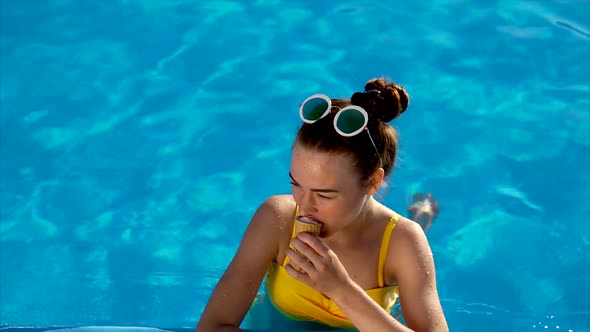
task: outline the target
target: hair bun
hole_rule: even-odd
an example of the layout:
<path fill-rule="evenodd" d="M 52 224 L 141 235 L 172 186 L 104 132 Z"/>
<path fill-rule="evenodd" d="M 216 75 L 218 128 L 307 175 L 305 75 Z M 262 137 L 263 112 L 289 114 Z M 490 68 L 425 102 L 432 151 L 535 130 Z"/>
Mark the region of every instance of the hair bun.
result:
<path fill-rule="evenodd" d="M 403 87 L 397 84 L 388 81 L 384 78 L 376 78 L 370 80 L 366 83 L 364 92 L 355 92 L 351 98 L 351 103 L 363 107 L 369 114 L 370 119 L 374 121 L 390 122 L 404 112 L 407 108 L 409 104 L 409 95 Z"/>

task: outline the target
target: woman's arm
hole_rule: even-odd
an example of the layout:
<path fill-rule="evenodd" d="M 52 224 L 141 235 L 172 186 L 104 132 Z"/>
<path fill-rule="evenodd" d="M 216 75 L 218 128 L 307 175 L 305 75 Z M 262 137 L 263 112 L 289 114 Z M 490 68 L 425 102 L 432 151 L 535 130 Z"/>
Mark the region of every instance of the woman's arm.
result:
<path fill-rule="evenodd" d="M 392 235 L 389 259 L 400 290 L 401 307 L 407 326 L 414 331 L 420 332 L 425 331 L 447 332 L 449 331 L 437 290 L 435 268 L 432 252 L 425 235 L 419 225 L 409 220 L 400 220 Z"/>
<path fill-rule="evenodd" d="M 412 332 L 381 307 L 371 298 L 367 294 L 358 284 L 352 282 L 348 289 L 344 289 L 333 299 L 338 306 L 342 311 L 351 321 L 360 332 L 386 331 L 391 332 Z"/>
<path fill-rule="evenodd" d="M 291 249 L 286 249 L 291 262 L 286 268 L 288 273 L 295 278 L 307 284 L 331 298 L 359 331 L 364 332 L 384 331 L 399 332 L 448 332 L 448 327 L 439 301 L 432 254 L 424 233 L 418 224 L 405 218 L 398 222 L 391 239 L 388 256 L 388 265 L 391 270 L 390 275 L 395 276 L 400 289 L 401 307 L 408 327 L 400 323 L 368 296 L 364 290 L 350 278 L 335 253 L 319 239 L 303 232 L 291 241 L 294 245 L 305 257 L 300 256 Z M 301 272 L 294 269 L 291 265 L 301 268 Z"/>
<path fill-rule="evenodd" d="M 332 299 L 347 317 L 360 332 L 376 332 L 380 331 L 397 332 L 409 332 L 410 330 L 394 318 L 371 298 L 366 293 L 362 288 L 351 279 L 335 253 L 320 240 L 308 234 L 301 233 L 293 241 L 294 246 L 307 257 L 307 259 L 300 256 L 291 249 L 287 249 L 287 254 L 291 259 L 291 264 L 286 266 L 287 272 L 292 276 L 316 289 Z M 298 272 L 291 265 L 303 268 L 302 272 Z"/>
<path fill-rule="evenodd" d="M 279 224 L 281 215 L 281 205 L 276 197 L 271 197 L 259 207 L 246 230 L 236 254 L 216 286 L 204 310 L 196 329 L 197 332 L 221 332 L 240 331 L 239 326 L 247 313 L 255 297 L 269 265 L 276 256 L 278 251 L 278 243 L 280 232 Z"/>

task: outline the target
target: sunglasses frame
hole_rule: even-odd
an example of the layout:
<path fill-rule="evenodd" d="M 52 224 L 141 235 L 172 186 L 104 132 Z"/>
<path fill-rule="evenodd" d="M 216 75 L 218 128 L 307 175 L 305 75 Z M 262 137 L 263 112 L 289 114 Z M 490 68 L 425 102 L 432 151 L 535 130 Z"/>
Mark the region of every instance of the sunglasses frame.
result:
<path fill-rule="evenodd" d="M 339 108 L 334 118 L 333 124 L 334 128 L 339 135 L 346 137 L 350 137 L 355 136 L 362 132 L 362 131 L 366 131 L 371 142 L 375 150 L 377 156 L 381 159 L 379 152 L 367 126 L 369 117 L 367 112 L 362 107 L 355 105 L 350 105 L 343 108 Z M 308 124 L 312 124 L 324 117 L 330 113 L 332 108 L 332 104 L 331 100 L 327 95 L 321 94 L 314 94 L 304 100 L 300 105 L 299 109 L 299 113 L 301 120 Z M 364 122 L 362 126 L 358 129 L 350 133 L 346 133 L 339 129 L 337 123 L 339 117 L 347 110 L 353 110 L 357 111 L 362 114 L 364 118 Z M 304 107 L 307 102 L 313 99 L 320 99 L 324 100 L 327 104 L 327 108 L 321 116 L 314 120 L 310 120 L 305 118 L 304 113 Z"/>
<path fill-rule="evenodd" d="M 354 105 L 350 105 L 343 108 L 339 108 L 334 118 L 333 124 L 335 129 L 341 136 L 348 137 L 356 136 L 364 130 L 368 130 L 367 126 L 368 120 L 368 114 L 362 107 Z M 315 94 L 305 99 L 301 104 L 299 109 L 300 117 L 304 122 L 310 124 L 314 123 L 327 115 L 331 112 L 332 106 L 331 99 L 327 96 L 323 94 Z M 338 120 L 343 113 L 343 112 L 349 110 L 354 110 L 358 112 L 363 115 L 364 121 L 363 125 L 356 130 L 350 133 L 347 133 L 338 128 Z M 321 116 L 314 120 L 310 120 L 305 118 L 304 113 L 304 107 L 306 103 L 314 99 L 321 99 L 325 101 L 327 105 L 327 108 Z"/>
<path fill-rule="evenodd" d="M 305 122 L 310 124 L 315 122 L 329 114 L 331 110 L 331 99 L 327 96 L 323 94 L 314 94 L 305 99 L 300 105 L 299 109 L 299 113 L 301 120 Z M 311 100 L 316 98 L 321 99 L 322 99 L 326 102 L 328 106 L 327 108 L 322 115 L 315 120 L 310 120 L 306 119 L 303 112 L 304 110 L 304 105 Z"/>

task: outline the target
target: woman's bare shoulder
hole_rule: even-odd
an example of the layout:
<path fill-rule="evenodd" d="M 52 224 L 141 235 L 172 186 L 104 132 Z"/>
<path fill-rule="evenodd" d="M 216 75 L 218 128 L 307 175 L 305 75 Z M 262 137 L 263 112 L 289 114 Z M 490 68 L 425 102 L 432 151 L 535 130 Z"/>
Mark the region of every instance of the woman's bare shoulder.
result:
<path fill-rule="evenodd" d="M 291 195 L 276 195 L 268 198 L 264 201 L 259 209 L 264 211 L 261 215 L 260 222 L 265 223 L 272 222 L 272 227 L 267 227 L 273 229 L 272 237 L 277 241 L 278 246 L 278 250 L 275 257 L 275 261 L 283 261 L 285 256 L 285 251 L 289 244 L 289 241 L 296 208 L 296 203 Z"/>
<path fill-rule="evenodd" d="M 279 224 L 279 226 L 286 222 L 292 221 L 296 208 L 296 204 L 292 196 L 293 195 L 274 195 L 269 197 L 262 203 L 258 209 L 257 214 L 258 214 L 268 220 L 271 220 Z"/>
<path fill-rule="evenodd" d="M 292 196 L 293 195 L 274 195 L 267 198 L 261 205 L 264 209 L 274 212 L 273 213 L 285 214 L 283 213 L 289 214 L 293 214 L 295 210 L 296 204 Z"/>
<path fill-rule="evenodd" d="M 416 222 L 406 217 L 402 216 L 401 216 L 396 224 L 395 229 L 400 231 L 396 233 L 404 233 L 408 232 L 412 233 L 417 232 L 422 229 L 421 228 Z"/>
<path fill-rule="evenodd" d="M 243 236 L 242 243 L 238 251 L 237 256 L 250 260 L 257 253 L 263 256 L 270 251 L 275 258 L 279 249 L 283 248 L 282 241 L 286 229 L 285 225 L 292 221 L 295 210 L 295 203 L 291 196 L 285 195 L 278 195 L 274 196 L 270 196 L 261 203 L 256 210 L 249 223 Z M 251 250 L 252 246 L 256 247 L 256 250 Z"/>
<path fill-rule="evenodd" d="M 398 250 L 403 249 L 399 247 L 416 246 L 421 246 L 428 245 L 428 242 L 424 232 L 420 225 L 412 220 L 405 217 L 401 217 L 398 221 L 392 233 L 391 240 L 391 245 L 395 251 L 400 251 Z"/>
<path fill-rule="evenodd" d="M 407 265 L 408 261 L 414 261 L 425 255 L 429 256 L 433 255 L 426 236 L 420 225 L 413 221 L 405 217 L 401 217 L 398 221 L 392 233 L 388 255 L 389 259 L 388 259 L 392 264 L 392 268 L 397 271 Z"/>

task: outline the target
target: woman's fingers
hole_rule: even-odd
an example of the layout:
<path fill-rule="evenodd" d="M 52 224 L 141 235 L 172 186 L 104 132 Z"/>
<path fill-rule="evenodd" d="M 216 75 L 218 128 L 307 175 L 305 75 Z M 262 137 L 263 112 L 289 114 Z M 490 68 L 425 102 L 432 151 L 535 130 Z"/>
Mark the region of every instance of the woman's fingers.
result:
<path fill-rule="evenodd" d="M 327 245 L 318 238 L 308 233 L 299 233 L 296 238 L 292 239 L 292 242 L 295 246 L 296 240 L 305 245 L 308 245 L 302 247 L 302 250 L 306 250 L 308 246 L 317 255 L 324 257 L 328 256 L 330 249 Z M 305 255 L 309 257 L 309 255 L 302 251 Z M 301 251 L 297 246 L 296 248 Z"/>
<path fill-rule="evenodd" d="M 301 233 L 290 241 L 294 250 L 288 247 L 286 255 L 290 257 L 294 275 L 291 275 L 301 281 L 309 281 L 317 276 L 317 272 L 325 271 L 328 263 L 332 261 L 331 254 L 330 256 L 331 251 L 328 246 L 323 243 L 319 238 L 307 233 Z"/>
<path fill-rule="evenodd" d="M 317 256 L 318 254 L 313 248 L 306 243 L 296 237 L 291 240 L 291 244 L 296 251 L 297 251 L 307 258 L 307 259 L 312 260 L 314 256 Z"/>
<path fill-rule="evenodd" d="M 292 277 L 309 285 L 311 281 L 310 277 L 305 272 L 301 271 L 301 272 L 297 270 L 290 263 L 285 266 L 285 268 L 287 273 Z"/>
<path fill-rule="evenodd" d="M 296 252 L 292 249 L 288 247 L 286 254 L 290 259 L 290 263 L 288 264 L 292 265 L 295 270 L 300 270 L 305 273 L 312 271 L 314 267 L 312 263 L 308 258 L 301 255 Z"/>

